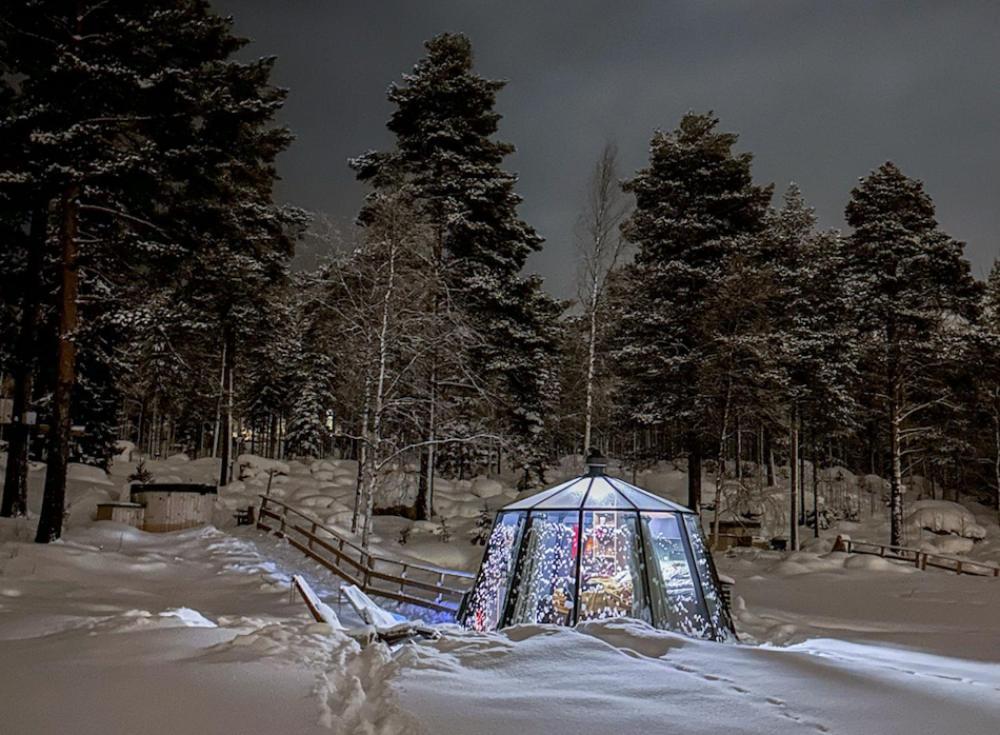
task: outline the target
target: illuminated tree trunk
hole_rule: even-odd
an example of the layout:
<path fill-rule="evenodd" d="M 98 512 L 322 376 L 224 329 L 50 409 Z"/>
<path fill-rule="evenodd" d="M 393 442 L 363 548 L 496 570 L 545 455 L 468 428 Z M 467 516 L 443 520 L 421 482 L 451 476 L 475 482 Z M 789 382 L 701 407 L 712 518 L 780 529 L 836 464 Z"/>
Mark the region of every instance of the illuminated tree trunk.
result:
<path fill-rule="evenodd" d="M 47 543 L 61 538 L 64 508 L 66 477 L 72 426 L 71 407 L 72 391 L 76 381 L 76 354 L 75 333 L 78 323 L 77 302 L 79 289 L 78 248 L 79 186 L 75 183 L 68 186 L 62 197 L 62 221 L 60 235 L 61 256 L 59 265 L 60 279 L 58 308 L 59 314 L 59 329 L 56 378 L 49 428 L 48 455 L 41 514 L 35 540 L 39 543 Z"/>

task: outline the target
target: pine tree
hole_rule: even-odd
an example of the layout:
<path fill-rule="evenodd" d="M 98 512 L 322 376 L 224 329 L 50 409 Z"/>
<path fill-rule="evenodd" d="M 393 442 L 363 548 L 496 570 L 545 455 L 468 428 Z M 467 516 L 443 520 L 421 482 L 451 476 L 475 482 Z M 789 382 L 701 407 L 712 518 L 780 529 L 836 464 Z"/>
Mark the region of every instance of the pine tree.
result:
<path fill-rule="evenodd" d="M 718 404 L 718 394 L 706 395 L 699 390 L 699 373 L 714 346 L 706 332 L 716 324 L 709 305 L 726 272 L 728 259 L 740 239 L 760 233 L 771 194 L 770 188 L 754 186 L 751 176 L 751 154 L 732 152 L 738 136 L 715 131 L 719 120 L 710 114 L 685 114 L 676 131 L 655 133 L 651 143 L 649 165 L 625 184 L 625 190 L 635 195 L 635 210 L 622 226 L 626 238 L 637 246 L 636 260 L 625 278 L 633 300 L 623 300 L 614 363 L 621 373 L 621 402 L 634 423 L 646 425 L 677 421 L 686 438 L 689 469 L 689 506 L 700 509 L 701 461 L 704 439 L 710 428 L 710 417 Z"/>
<path fill-rule="evenodd" d="M 77 383 L 77 341 L 81 274 L 101 263 L 114 266 L 100 276 L 115 288 L 133 287 L 143 279 L 182 281 L 188 274 L 177 267 L 205 249 L 208 229 L 216 246 L 225 224 L 229 247 L 259 252 L 262 234 L 281 239 L 279 219 L 268 210 L 274 153 L 288 143 L 287 133 L 269 126 L 283 94 L 267 87 L 270 60 L 243 64 L 228 60 L 244 43 L 230 34 L 230 21 L 214 16 L 204 0 L 123 2 L 36 0 L 7 8 L 0 32 L 9 72 L 20 76 L 23 104 L 0 120 L 0 131 L 28 129 L 27 165 L 0 173 L 0 178 L 26 184 L 53 210 L 53 230 L 58 233 L 59 338 L 57 354 L 49 357 L 56 369 L 45 493 L 37 540 L 43 543 L 60 537 L 74 387 Z M 215 228 L 206 227 L 203 217 L 212 214 Z M 260 223 L 256 230 L 245 226 L 248 220 Z"/>
<path fill-rule="evenodd" d="M 980 307 L 981 315 L 976 341 L 977 347 L 973 358 L 966 363 L 974 366 L 975 374 L 973 380 L 975 387 L 974 400 L 978 413 L 987 417 L 990 450 L 989 454 L 994 494 L 994 506 L 1000 522 L 1000 260 L 995 260 L 983 289 Z"/>
<path fill-rule="evenodd" d="M 906 445 L 922 431 L 915 423 L 927 409 L 943 406 L 949 400 L 947 381 L 938 380 L 941 364 L 955 359 L 956 324 L 968 319 L 974 312 L 977 294 L 967 261 L 963 257 L 963 245 L 939 230 L 931 198 L 925 192 L 921 182 L 906 177 L 893 163 L 885 163 L 865 178 L 853 191 L 845 215 L 853 231 L 848 241 L 849 277 L 865 307 L 859 318 L 873 381 L 871 398 L 882 408 L 882 432 L 887 438 L 891 460 L 890 483 L 891 544 L 900 545 L 903 540 L 903 459 Z"/>
<path fill-rule="evenodd" d="M 0 381 L 9 374 L 11 393 L 11 422 L 6 432 L 7 456 L 0 509 L 0 516 L 21 516 L 27 512 L 28 443 L 30 427 L 26 425 L 26 415 L 31 408 L 37 352 L 40 345 L 36 335 L 43 308 L 41 287 L 49 215 L 47 206 L 31 176 L 29 163 L 30 117 L 27 113 L 25 96 L 5 63 L 0 61 L 0 206 Z M 6 38 L 0 33 L 0 60 L 8 57 Z"/>
<path fill-rule="evenodd" d="M 780 371 L 768 394 L 771 405 L 783 407 L 789 439 L 790 548 L 798 548 L 798 524 L 804 516 L 804 504 L 800 507 L 805 479 L 799 476 L 799 459 L 803 425 L 808 425 L 814 439 L 821 432 L 827 435 L 851 428 L 856 405 L 853 392 L 857 357 L 856 353 L 857 335 L 853 328 L 856 305 L 843 274 L 845 263 L 843 242 L 836 233 L 817 233 L 815 212 L 808 207 L 797 186 L 792 184 L 785 193 L 782 208 L 769 217 L 767 230 L 761 240 L 761 261 L 774 279 L 767 305 L 769 359 Z"/>
<path fill-rule="evenodd" d="M 395 109 L 387 126 L 395 136 L 396 147 L 390 152 L 368 152 L 351 162 L 359 179 L 372 185 L 373 193 L 358 219 L 363 225 L 372 221 L 380 192 L 401 186 L 435 236 L 429 264 L 431 274 L 425 309 L 432 315 L 430 340 L 440 343 L 457 319 L 476 335 L 459 375 L 445 375 L 441 350 L 434 349 L 426 362 L 428 388 L 427 445 L 428 498 L 422 502 L 424 516 L 429 510 L 439 426 L 455 394 L 484 391 L 500 398 L 493 410 L 504 433 L 512 435 L 520 463 L 538 468 L 538 442 L 550 374 L 540 363 L 555 353 L 555 306 L 540 290 L 538 281 L 519 276 L 528 255 L 540 247 L 541 238 L 516 215 L 520 197 L 514 192 L 515 176 L 501 169 L 503 159 L 514 150 L 512 145 L 494 140 L 500 116 L 494 109 L 496 95 L 505 83 L 480 77 L 474 72 L 471 44 L 463 35 L 443 34 L 426 43 L 427 54 L 400 83 L 391 85 L 388 96 Z"/>

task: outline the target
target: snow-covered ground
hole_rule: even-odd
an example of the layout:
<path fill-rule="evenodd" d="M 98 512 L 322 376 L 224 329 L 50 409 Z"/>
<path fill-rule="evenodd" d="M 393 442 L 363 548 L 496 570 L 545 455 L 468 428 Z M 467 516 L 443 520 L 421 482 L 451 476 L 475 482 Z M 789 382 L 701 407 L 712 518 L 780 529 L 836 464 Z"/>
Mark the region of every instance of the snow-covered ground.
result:
<path fill-rule="evenodd" d="M 345 635 L 311 622 L 302 603 L 290 594 L 291 573 L 302 573 L 349 626 L 357 624 L 346 605 L 337 607 L 337 581 L 290 547 L 251 528 L 232 528 L 227 509 L 220 507 L 216 528 L 150 535 L 118 524 L 90 522 L 86 508 L 98 495 L 115 496 L 127 472 L 120 465 L 109 479 L 74 469 L 71 516 L 65 541 L 43 547 L 30 543 L 33 523 L 0 520 L 0 734 L 9 735 L 144 733 L 437 733 L 480 735 L 495 733 L 837 733 L 996 735 L 1000 728 L 1000 580 L 957 576 L 867 557 L 813 551 L 785 554 L 749 550 L 717 557 L 721 571 L 736 579 L 735 617 L 744 643 L 731 645 L 691 640 L 620 619 L 586 624 L 574 630 L 526 625 L 498 634 L 477 634 L 449 626 L 440 640 L 405 644 L 394 650 L 379 643 L 363 647 Z M 453 539 L 444 543 L 434 523 L 415 527 L 400 548 L 401 519 L 378 519 L 380 543 L 416 557 L 468 567 L 482 548 L 469 543 L 479 506 L 505 503 L 510 491 L 465 501 L 471 487 L 443 485 L 463 510 L 445 520 Z M 271 483 L 285 497 L 319 495 L 314 507 L 333 515 L 351 488 L 348 466 L 329 470 L 292 465 Z M 203 480 L 212 467 L 179 459 L 150 465 L 159 479 Z M 220 506 L 245 504 L 267 477 L 257 469 L 221 497 Z M 995 527 L 984 526 L 985 544 L 995 544 Z M 33 471 L 33 495 L 41 484 Z"/>

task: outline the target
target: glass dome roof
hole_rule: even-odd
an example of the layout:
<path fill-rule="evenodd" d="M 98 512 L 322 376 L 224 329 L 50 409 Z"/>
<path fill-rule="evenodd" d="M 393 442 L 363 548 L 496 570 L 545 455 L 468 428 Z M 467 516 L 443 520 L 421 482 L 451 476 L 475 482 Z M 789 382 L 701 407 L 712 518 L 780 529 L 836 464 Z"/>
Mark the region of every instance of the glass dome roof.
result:
<path fill-rule="evenodd" d="M 667 500 L 617 478 L 601 475 L 585 475 L 519 500 L 502 507 L 501 512 L 524 510 L 558 510 L 615 509 L 638 511 L 693 513 L 689 508 Z"/>

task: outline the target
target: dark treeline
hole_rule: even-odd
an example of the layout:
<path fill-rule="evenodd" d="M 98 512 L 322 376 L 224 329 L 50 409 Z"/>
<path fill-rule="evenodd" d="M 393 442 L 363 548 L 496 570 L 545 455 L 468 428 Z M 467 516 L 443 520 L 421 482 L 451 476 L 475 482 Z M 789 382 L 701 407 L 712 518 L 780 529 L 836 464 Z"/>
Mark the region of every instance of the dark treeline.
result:
<path fill-rule="evenodd" d="M 12 409 L 2 515 L 24 514 L 28 457 L 44 452 L 48 469 L 38 541 L 59 537 L 67 461 L 107 464 L 117 440 L 128 440 L 149 457 L 181 452 L 220 458 L 220 485 L 229 481 L 234 455 L 244 451 L 271 457 L 341 456 L 360 460 L 354 529 L 367 541 L 378 489 L 402 465 L 420 475 L 414 503 L 394 511 L 425 519 L 433 514 L 435 478 L 511 471 L 525 488 L 543 482 L 546 464 L 593 446 L 620 459 L 631 472 L 676 457 L 688 464 L 691 506 L 701 508 L 702 473 L 760 473 L 760 485 L 774 485 L 776 465 L 787 466 L 792 487 L 802 486 L 800 459 L 889 477 L 893 543 L 901 539 L 904 489 L 919 474 L 948 498 L 963 493 L 1000 503 L 1000 268 L 983 284 L 972 279 L 961 245 L 940 230 L 924 187 L 887 162 L 845 193 L 847 233 L 819 231 L 812 211 L 794 185 L 776 197 L 752 179 L 752 159 L 712 114 L 687 114 L 675 129 L 654 134 L 646 167 L 629 176 L 618 170 L 613 145 L 596 155 L 592 180 L 581 184 L 577 299 L 558 303 L 522 270 L 542 239 L 519 216 L 515 176 L 503 167 L 514 147 L 499 140 L 495 98 L 504 83 L 477 76 L 468 39 L 447 33 L 428 42 L 425 56 L 390 89 L 392 148 L 362 153 L 349 164 L 368 190 L 353 230 L 341 233 L 272 200 L 276 157 L 292 139 L 274 120 L 285 95 L 269 83 L 272 59 L 241 63 L 232 57 L 245 43 L 201 1 L 61 2 L 39 0 L 7 10 L 0 32 L 0 372 Z M 289 273 L 294 244 L 307 236 L 332 253 L 317 271 Z M 791 491 L 791 518 L 805 512 Z"/>

